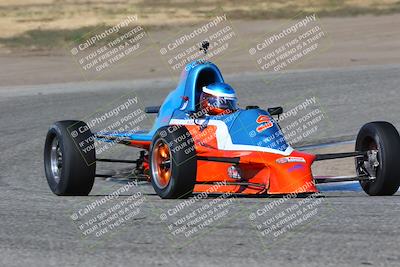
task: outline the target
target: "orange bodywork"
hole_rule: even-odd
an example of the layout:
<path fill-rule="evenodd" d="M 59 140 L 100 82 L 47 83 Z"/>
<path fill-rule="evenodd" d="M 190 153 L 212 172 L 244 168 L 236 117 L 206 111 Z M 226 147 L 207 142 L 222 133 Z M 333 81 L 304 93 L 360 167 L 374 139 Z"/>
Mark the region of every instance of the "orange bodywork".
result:
<path fill-rule="evenodd" d="M 304 158 L 305 162 L 300 163 L 296 162 L 278 163 L 277 160 L 283 157 L 282 155 L 263 152 L 226 151 L 225 153 L 221 153 L 221 157 L 240 157 L 240 163 L 237 165 L 241 171 L 241 182 L 245 182 L 258 185 L 251 185 L 247 186 L 241 185 L 233 185 L 219 186 L 219 192 L 226 192 L 250 194 L 275 194 L 306 193 L 317 192 L 311 171 L 311 165 L 315 159 L 314 155 L 309 154 L 296 151 L 292 152 L 289 157 L 297 157 Z M 197 183 L 222 182 L 239 182 L 228 176 L 228 169 L 232 164 L 226 163 L 203 161 L 199 160 L 197 166 L 197 175 L 196 179 Z M 197 184 L 195 187 L 195 192 L 202 192 L 210 189 L 212 185 L 205 185 Z M 199 148 L 197 152 L 199 156 L 210 156 L 217 157 L 215 151 L 206 151 L 202 152 Z"/>
<path fill-rule="evenodd" d="M 193 192 L 226 193 L 255 194 L 277 194 L 308 193 L 319 192 L 315 186 L 311 170 L 311 165 L 315 159 L 314 155 L 294 150 L 290 155 L 286 156 L 267 152 L 249 151 L 240 151 L 222 150 L 218 149 L 218 145 L 215 136 L 216 127 L 211 125 L 206 128 L 206 130 L 200 131 L 199 126 L 195 125 L 186 125 L 194 140 L 194 145 L 197 156 L 206 157 L 235 158 L 240 158 L 239 164 L 234 165 L 240 169 L 241 179 L 237 180 L 229 177 L 228 170 L 233 164 L 229 163 L 200 160 L 197 161 L 197 169 L 196 184 Z M 150 142 L 138 141 L 132 140 L 130 145 L 150 150 Z M 289 158 L 302 159 L 301 162 L 295 161 L 282 162 L 281 158 Z M 217 186 L 212 183 L 218 183 Z M 236 185 L 229 184 L 236 183 Z"/>
<path fill-rule="evenodd" d="M 130 146 L 141 148 L 145 149 L 149 151 L 151 143 L 152 142 L 146 141 L 141 141 L 131 140 L 129 145 Z"/>
<path fill-rule="evenodd" d="M 286 158 L 279 154 L 265 152 L 251 151 L 235 151 L 219 150 L 215 136 L 215 126 L 208 126 L 206 131 L 200 131 L 198 126 L 193 126 L 187 125 L 186 127 L 193 137 L 197 156 L 230 158 L 239 157 L 241 161 L 236 166 L 241 170 L 241 179 L 239 181 L 228 176 L 228 168 L 233 164 L 217 162 L 198 160 L 197 165 L 197 172 L 195 192 L 209 192 L 216 189 L 218 193 L 224 193 L 228 192 L 232 193 L 255 194 L 278 194 L 301 193 L 308 193 L 317 192 L 311 171 L 311 165 L 315 159 L 314 155 L 297 151 L 293 151 L 288 157 L 302 159 L 302 162 L 290 162 L 280 163 L 279 158 Z M 216 188 L 211 182 L 226 182 L 226 185 L 220 185 Z M 231 185 L 228 183 L 242 183 L 239 185 Z"/>

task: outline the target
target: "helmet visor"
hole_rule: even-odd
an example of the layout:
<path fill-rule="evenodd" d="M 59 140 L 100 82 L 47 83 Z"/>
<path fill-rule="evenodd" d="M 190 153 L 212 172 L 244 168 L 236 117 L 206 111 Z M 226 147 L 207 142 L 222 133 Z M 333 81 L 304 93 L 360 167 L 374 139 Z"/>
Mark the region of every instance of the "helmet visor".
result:
<path fill-rule="evenodd" d="M 210 106 L 220 109 L 227 110 L 236 110 L 237 108 L 237 99 L 235 98 L 221 97 L 209 95 L 207 99 Z"/>

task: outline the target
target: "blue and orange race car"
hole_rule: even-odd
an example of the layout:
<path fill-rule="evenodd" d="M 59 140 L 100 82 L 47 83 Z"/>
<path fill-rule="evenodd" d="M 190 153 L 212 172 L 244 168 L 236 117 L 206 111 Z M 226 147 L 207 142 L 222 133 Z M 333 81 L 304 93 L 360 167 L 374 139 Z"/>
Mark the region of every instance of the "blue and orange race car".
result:
<path fill-rule="evenodd" d="M 397 154 L 400 150 L 400 137 L 394 126 L 387 122 L 373 122 L 365 124 L 358 133 L 354 152 L 315 155 L 295 150 L 287 143 L 275 116 L 279 116 L 284 111 L 280 106 L 263 110 L 256 106 L 237 108 L 234 90 L 226 85 L 219 69 L 213 63 L 199 60 L 188 64 L 182 73 L 180 83 L 166 98 L 161 106 L 145 108 L 146 113 L 158 113 L 151 130 L 136 132 L 110 132 L 92 133 L 86 123 L 79 121 L 58 121 L 51 126 L 46 137 L 44 152 L 44 166 L 48 183 L 52 191 L 58 195 L 88 195 L 92 188 L 95 178 L 102 175 L 96 174 L 96 162 L 119 162 L 135 164 L 135 175 L 150 181 L 156 192 L 161 198 L 183 198 L 197 192 L 228 193 L 251 195 L 307 194 L 317 192 L 316 183 L 351 181 L 359 181 L 364 191 L 370 195 L 393 195 L 400 187 L 400 158 Z M 356 177 L 314 177 L 311 171 L 311 166 L 314 161 L 342 158 L 355 157 Z M 95 140 L 105 142 L 112 142 L 143 149 L 138 160 L 96 158 L 94 144 Z"/>

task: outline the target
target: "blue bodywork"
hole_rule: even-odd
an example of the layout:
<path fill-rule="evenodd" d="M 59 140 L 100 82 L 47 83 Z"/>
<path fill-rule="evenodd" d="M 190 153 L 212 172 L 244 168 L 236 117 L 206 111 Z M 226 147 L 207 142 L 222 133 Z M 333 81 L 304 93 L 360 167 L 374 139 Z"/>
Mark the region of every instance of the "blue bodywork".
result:
<path fill-rule="evenodd" d="M 182 72 L 179 83 L 176 89 L 169 94 L 164 101 L 161 107 L 157 118 L 150 132 L 154 134 L 156 130 L 163 126 L 168 125 L 171 118 L 173 118 L 176 111 L 179 113 L 183 112 L 189 114 L 197 111 L 197 107 L 201 92 L 202 85 L 200 80 L 202 79 L 199 75 L 210 75 L 210 81 L 215 82 L 224 82 L 222 75 L 216 65 L 210 62 L 195 61 L 187 65 Z M 184 97 L 187 97 L 187 101 L 185 101 Z"/>
<path fill-rule="evenodd" d="M 155 133 L 159 128 L 170 124 L 171 119 L 189 119 L 189 115 L 199 111 L 198 106 L 202 87 L 209 84 L 217 82 L 223 83 L 224 81 L 220 71 L 216 65 L 210 62 L 196 61 L 187 65 L 182 72 L 179 83 L 176 89 L 169 93 L 160 108 L 159 112 L 151 130 L 147 131 L 135 132 L 130 131 L 114 133 L 107 133 L 102 135 L 113 137 L 121 137 L 129 140 L 144 141 L 151 141 Z M 288 146 L 278 125 L 273 119 L 268 112 L 257 108 L 247 110 L 241 109 L 231 114 L 219 116 L 208 116 L 207 120 L 217 121 L 222 121 L 226 124 L 231 140 L 233 144 L 262 147 L 282 151 L 286 150 Z M 256 132 L 255 129 L 261 124 L 255 120 L 261 115 L 267 116 L 273 124 L 261 132 Z"/>
<path fill-rule="evenodd" d="M 232 114 L 236 116 L 236 119 L 231 122 L 232 123 L 226 122 L 228 126 L 232 141 L 233 144 L 238 144 L 255 146 L 269 148 L 281 151 L 285 151 L 288 147 L 288 145 L 281 131 L 277 122 L 275 122 L 268 112 L 264 110 L 260 109 L 254 109 L 244 110 L 242 109 Z M 264 130 L 265 131 L 259 132 L 255 131 L 256 128 L 262 124 L 256 122 L 256 120 L 260 115 L 264 115 L 269 117 L 270 121 L 273 123 L 271 127 Z"/>
<path fill-rule="evenodd" d="M 116 133 L 102 133 L 103 136 L 126 138 L 131 140 L 144 141 L 151 141 L 156 131 L 163 126 L 169 125 L 170 119 L 173 118 L 175 111 L 179 110 L 185 103 L 184 97 L 185 95 L 188 99 L 186 106 L 183 110 L 187 113 L 196 112 L 196 101 L 199 99 L 201 91 L 195 89 L 202 85 L 198 83 L 201 82 L 202 77 L 209 76 L 210 82 L 224 82 L 222 75 L 217 66 L 210 62 L 199 61 L 188 63 L 181 74 L 180 81 L 176 89 L 169 93 L 162 104 L 159 112 L 151 130 L 147 131 L 138 131 L 134 133 L 128 131 Z"/>

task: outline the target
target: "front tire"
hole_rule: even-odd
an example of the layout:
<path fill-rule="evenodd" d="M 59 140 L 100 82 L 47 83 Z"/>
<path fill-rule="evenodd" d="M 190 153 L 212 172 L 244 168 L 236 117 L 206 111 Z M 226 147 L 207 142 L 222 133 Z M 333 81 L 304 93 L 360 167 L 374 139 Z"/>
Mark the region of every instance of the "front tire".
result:
<path fill-rule="evenodd" d="M 197 162 L 193 139 L 186 127 L 182 126 L 167 126 L 159 129 L 154 136 L 150 150 L 150 158 L 151 182 L 156 193 L 162 198 L 170 199 L 185 198 L 191 195 L 195 186 L 197 169 Z"/>
<path fill-rule="evenodd" d="M 92 188 L 94 182 L 96 165 L 94 142 L 94 137 L 89 128 L 84 122 L 68 120 L 69 121 L 59 121 L 53 124 L 47 133 L 44 150 L 44 165 L 46 177 L 50 188 L 54 194 L 61 196 L 84 196 L 89 194 Z M 81 147 L 79 144 L 83 144 Z"/>
<path fill-rule="evenodd" d="M 361 181 L 360 182 L 362 189 L 369 195 L 374 196 L 393 195 L 399 189 L 400 183 L 400 158 L 398 155 L 400 152 L 400 140 L 399 133 L 393 125 L 387 122 L 372 122 L 364 125 L 359 132 L 356 141 L 356 151 L 368 151 L 365 157 L 356 159 L 356 165 L 361 166 L 368 171 L 370 177 L 375 177 L 374 179 Z M 359 168 L 357 168 L 358 175 L 360 175 Z"/>

